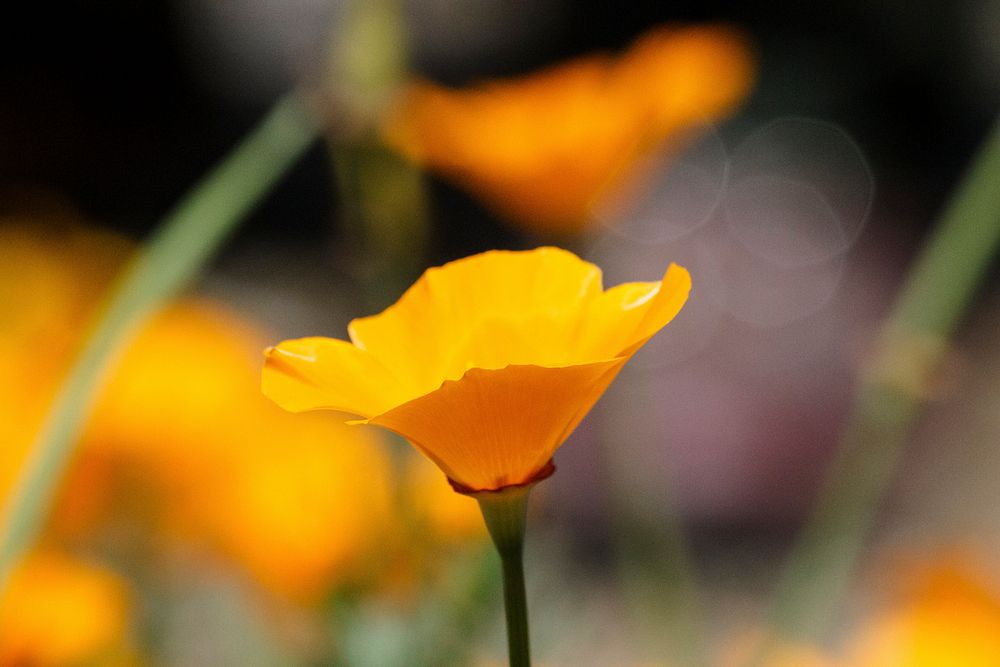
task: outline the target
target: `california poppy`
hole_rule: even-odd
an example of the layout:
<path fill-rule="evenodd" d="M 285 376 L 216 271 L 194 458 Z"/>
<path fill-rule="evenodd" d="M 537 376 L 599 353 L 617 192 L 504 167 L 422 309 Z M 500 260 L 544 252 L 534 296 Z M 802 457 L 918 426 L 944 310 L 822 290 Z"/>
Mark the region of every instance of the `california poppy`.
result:
<path fill-rule="evenodd" d="M 355 423 L 379 424 L 405 437 L 442 469 L 456 487 L 465 491 L 494 490 L 535 480 L 549 472 L 552 455 L 595 403 L 630 357 L 682 308 L 690 288 L 690 277 L 685 269 L 672 264 L 661 281 L 628 283 L 604 291 L 599 268 L 563 250 L 548 246 L 530 251 L 491 251 L 427 270 L 399 301 L 380 314 L 350 322 L 350 341 L 317 337 L 285 341 L 266 351 L 262 391 L 288 411 L 331 409 L 359 416 Z"/>
<path fill-rule="evenodd" d="M 753 76 L 752 56 L 742 33 L 725 26 L 685 27 L 662 26 L 641 35 L 627 51 L 618 57 L 601 54 L 578 58 L 523 77 L 490 81 L 456 90 L 423 79 L 409 84 L 400 94 L 382 126 L 386 142 L 407 157 L 458 182 L 507 219 L 540 233 L 576 232 L 589 221 L 592 205 L 615 189 L 631 166 L 640 158 L 683 136 L 685 132 L 728 115 L 748 92 Z"/>
<path fill-rule="evenodd" d="M 351 341 L 318 337 L 290 340 L 267 350 L 262 380 L 264 393 L 290 411 L 329 409 L 360 416 L 351 423 L 378 424 L 407 438 L 445 473 L 457 491 L 475 496 L 501 560 L 510 667 L 529 667 L 530 651 L 522 557 L 528 495 L 533 484 L 553 473 L 552 455 L 591 408 L 631 356 L 683 307 L 691 286 L 687 270 L 671 264 L 661 281 L 626 283 L 604 291 L 599 268 L 564 250 L 545 246 L 531 251 L 490 251 L 428 270 L 397 302 L 379 315 L 353 320 L 348 328 Z"/>

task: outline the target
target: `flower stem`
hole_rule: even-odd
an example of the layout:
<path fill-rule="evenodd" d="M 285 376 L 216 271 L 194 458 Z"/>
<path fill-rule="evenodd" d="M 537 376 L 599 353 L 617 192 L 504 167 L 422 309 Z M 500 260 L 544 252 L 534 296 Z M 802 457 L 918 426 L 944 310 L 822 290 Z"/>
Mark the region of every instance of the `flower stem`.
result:
<path fill-rule="evenodd" d="M 478 501 L 488 529 L 501 559 L 510 667 L 531 667 L 528 618 L 523 565 L 523 550 L 527 504 L 531 485 L 510 487 L 497 491 L 489 491 L 470 494 Z"/>
<path fill-rule="evenodd" d="M 530 653 L 527 609 L 522 552 L 520 550 L 501 554 L 503 577 L 504 598 L 508 638 L 509 658 L 511 667 L 530 667 Z"/>
<path fill-rule="evenodd" d="M 816 509 L 795 546 L 780 579 L 770 613 L 771 626 L 779 637 L 809 641 L 821 637 L 837 610 L 875 520 L 884 492 L 892 479 L 911 428 L 932 385 L 937 366 L 948 354 L 948 339 L 964 316 L 1000 244 L 1000 125 L 999 121 L 966 175 L 916 263 L 885 327 L 875 356 L 864 371 L 853 410 Z"/>
<path fill-rule="evenodd" d="M 283 98 L 241 144 L 207 175 L 168 213 L 145 246 L 112 288 L 100 315 L 62 385 L 59 394 L 0 513 L 0 593 L 20 556 L 33 544 L 52 503 L 57 486 L 72 455 L 79 434 L 110 364 L 144 319 L 188 284 L 249 211 L 271 190 L 318 136 L 318 128 L 296 93 Z"/>

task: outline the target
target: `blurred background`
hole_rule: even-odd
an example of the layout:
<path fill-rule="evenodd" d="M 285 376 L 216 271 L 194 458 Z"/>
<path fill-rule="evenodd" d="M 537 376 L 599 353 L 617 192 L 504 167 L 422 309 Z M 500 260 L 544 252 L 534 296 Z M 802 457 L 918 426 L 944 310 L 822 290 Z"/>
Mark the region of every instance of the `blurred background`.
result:
<path fill-rule="evenodd" d="M 107 287 L 174 202 L 247 133 L 281 94 L 297 87 L 323 122 L 322 137 L 239 227 L 191 290 L 148 322 L 114 365 L 39 546 L 19 569 L 0 606 L 0 665 L 495 665 L 506 659 L 497 570 L 474 502 L 452 493 L 441 474 L 384 433 L 342 426 L 334 415 L 287 416 L 258 395 L 261 349 L 285 337 L 346 335 L 347 321 L 390 305 L 424 268 L 487 249 L 560 244 L 604 268 L 606 285 L 659 278 L 672 260 L 691 270 L 695 291 L 681 315 L 642 351 L 556 457 L 559 473 L 539 487 L 528 537 L 528 584 L 536 658 L 543 665 L 684 665 L 682 611 L 701 608 L 712 664 L 737 665 L 755 636 L 780 563 L 810 510 L 879 326 L 916 252 L 993 122 L 1000 99 L 1000 4 L 993 0 L 921 4 L 840 1 L 795 10 L 766 3 L 406 1 L 113 0 L 19 7 L 4 23 L 0 51 L 0 489 L 6 495 Z M 786 665 L 1000 665 L 1000 589 L 997 582 L 1000 373 L 996 271 L 976 300 L 885 502 L 847 607 L 823 643 L 789 649 Z M 898 648 L 911 638 L 964 662 L 906 662 Z M 699 584 L 697 604 L 673 563 L 681 558 Z M 957 613 L 979 632 L 957 639 L 946 633 Z"/>

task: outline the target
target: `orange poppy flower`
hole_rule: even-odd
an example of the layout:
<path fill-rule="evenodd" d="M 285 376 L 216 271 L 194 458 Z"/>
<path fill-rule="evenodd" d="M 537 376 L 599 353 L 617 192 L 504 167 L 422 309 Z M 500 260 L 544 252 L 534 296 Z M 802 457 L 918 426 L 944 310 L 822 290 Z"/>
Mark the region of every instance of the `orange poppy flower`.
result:
<path fill-rule="evenodd" d="M 379 315 L 353 320 L 349 326 L 350 341 L 316 337 L 285 341 L 267 351 L 262 383 L 264 393 L 290 412 L 329 408 L 362 417 L 355 422 L 380 425 L 405 437 L 440 467 L 457 488 L 467 491 L 493 490 L 543 478 L 551 469 L 551 456 L 590 409 L 631 356 L 681 309 L 687 298 L 691 282 L 687 270 L 672 264 L 661 281 L 628 283 L 603 291 L 600 269 L 559 248 L 545 247 L 530 251 L 491 251 L 430 269 L 393 305 Z"/>
<path fill-rule="evenodd" d="M 0 481 L 0 498 L 6 499 L 29 453 L 32 442 L 47 413 L 61 377 L 66 372 L 99 299 L 131 251 L 131 245 L 115 235 L 62 218 L 13 218 L 0 220 L 0 305 Z M 50 524 L 59 535 L 79 534 L 92 528 L 106 500 L 104 466 L 97 460 L 78 461 L 66 481 Z"/>
<path fill-rule="evenodd" d="M 453 90 L 425 81 L 413 83 L 402 92 L 382 128 L 387 143 L 412 160 L 437 170 L 467 187 L 501 215 L 542 232 L 573 233 L 589 221 L 592 205 L 619 185 L 622 176 L 635 161 L 685 131 L 724 116 L 747 94 L 753 77 L 752 59 L 744 35 L 729 27 L 659 27 L 643 35 L 620 58 L 598 55 L 576 59 L 525 77 L 484 83 L 471 89 Z"/>

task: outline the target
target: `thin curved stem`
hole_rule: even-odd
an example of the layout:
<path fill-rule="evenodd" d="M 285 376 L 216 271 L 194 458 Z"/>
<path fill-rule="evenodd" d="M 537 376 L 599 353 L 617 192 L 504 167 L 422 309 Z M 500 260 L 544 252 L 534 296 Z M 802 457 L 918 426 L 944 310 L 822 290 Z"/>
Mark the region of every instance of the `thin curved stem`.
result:
<path fill-rule="evenodd" d="M 1000 124 L 998 121 L 956 192 L 910 274 L 884 329 L 877 353 L 863 373 L 853 410 L 815 511 L 790 555 L 777 587 L 770 612 L 770 625 L 779 637 L 794 640 L 811 640 L 821 637 L 833 619 L 877 517 L 878 507 L 893 476 L 910 432 L 938 366 L 948 352 L 948 340 L 965 315 L 1000 245 Z"/>
<path fill-rule="evenodd" d="M 266 195 L 318 136 L 318 128 L 295 93 L 281 99 L 252 133 L 165 216 L 158 229 L 113 288 L 81 352 L 71 368 L 14 487 L 0 512 L 0 593 L 4 589 L 14 566 L 35 540 L 52 503 L 55 492 L 71 457 L 77 438 L 110 364 L 144 319 L 191 281 L 242 219 Z"/>

